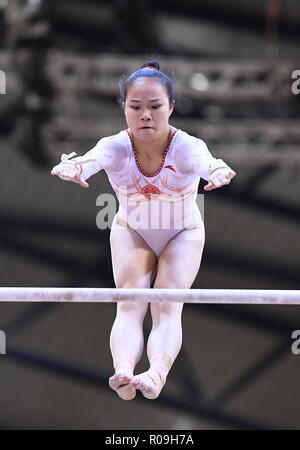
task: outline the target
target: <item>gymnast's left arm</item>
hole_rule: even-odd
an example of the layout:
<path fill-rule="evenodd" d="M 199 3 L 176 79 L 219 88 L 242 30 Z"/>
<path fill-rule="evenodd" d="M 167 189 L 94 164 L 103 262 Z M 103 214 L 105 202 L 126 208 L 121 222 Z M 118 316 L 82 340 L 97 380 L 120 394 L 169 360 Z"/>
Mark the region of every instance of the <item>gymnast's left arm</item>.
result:
<path fill-rule="evenodd" d="M 183 172 L 189 174 L 195 174 L 208 181 L 208 184 L 204 185 L 204 190 L 209 191 L 229 184 L 231 180 L 237 173 L 221 159 L 214 158 L 208 149 L 204 141 L 194 138 L 197 142 L 196 145 L 189 146 L 186 157 L 182 159 L 183 163 Z"/>

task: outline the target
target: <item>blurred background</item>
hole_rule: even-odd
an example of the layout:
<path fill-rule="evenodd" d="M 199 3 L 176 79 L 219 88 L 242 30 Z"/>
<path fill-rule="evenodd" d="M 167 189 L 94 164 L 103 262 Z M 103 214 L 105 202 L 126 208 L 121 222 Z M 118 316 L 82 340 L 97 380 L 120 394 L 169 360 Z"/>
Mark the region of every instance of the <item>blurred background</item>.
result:
<path fill-rule="evenodd" d="M 119 80 L 153 58 L 159 60 L 162 70 L 175 75 L 177 100 L 171 124 L 205 141 L 214 156 L 223 159 L 238 173 L 231 185 L 205 194 L 206 243 L 201 268 L 192 288 L 299 289 L 300 155 L 300 96 L 292 93 L 292 72 L 300 68 L 300 2 L 296 0 L 106 0 L 0 0 L 0 68 L 5 74 L 5 93 L 2 85 L 0 100 L 0 155 L 1 169 L 0 212 L 0 286 L 31 286 L 114 287 L 109 242 L 109 231 L 96 228 L 97 196 L 104 192 L 113 193 L 104 170 L 89 179 L 89 190 L 50 176 L 50 170 L 60 159 L 60 154 L 75 151 L 81 155 L 94 146 L 100 138 L 118 133 L 126 124 L 117 101 Z M 0 355 L 0 429 L 166 429 L 170 430 L 268 428 L 300 428 L 300 396 L 299 391 L 300 357 L 291 352 L 291 333 L 300 327 L 300 306 L 185 305 L 183 316 L 183 347 L 159 399 L 151 402 L 138 395 L 134 401 L 122 402 L 108 386 L 107 379 L 113 372 L 109 343 L 110 330 L 115 316 L 116 304 L 68 304 L 0 303 L 0 329 L 6 333 L 7 355 Z M 147 369 L 147 361 L 144 357 L 137 367 L 137 372 Z M 150 332 L 151 321 L 148 315 L 145 321 L 145 337 Z M 199 184 L 199 194 L 203 192 L 204 180 Z"/>

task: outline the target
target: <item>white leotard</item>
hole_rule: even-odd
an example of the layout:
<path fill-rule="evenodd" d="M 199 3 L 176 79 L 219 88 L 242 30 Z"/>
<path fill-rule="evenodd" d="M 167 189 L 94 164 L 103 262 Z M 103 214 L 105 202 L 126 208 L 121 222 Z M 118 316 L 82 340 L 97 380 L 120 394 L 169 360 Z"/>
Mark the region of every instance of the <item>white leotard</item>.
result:
<path fill-rule="evenodd" d="M 181 130 L 175 130 L 163 166 L 157 175 L 150 177 L 143 175 L 137 164 L 133 147 L 127 130 L 124 130 L 115 135 L 103 138 L 89 151 L 83 156 L 74 159 L 80 164 L 82 176 L 85 180 L 101 170 L 104 169 L 115 192 L 119 201 L 118 223 L 122 222 L 137 231 L 158 256 L 167 243 L 174 235 L 183 230 L 192 228 L 202 220 L 196 200 L 200 178 L 208 180 L 211 170 L 218 166 L 227 166 L 224 162 L 213 157 L 202 140 L 192 136 Z"/>

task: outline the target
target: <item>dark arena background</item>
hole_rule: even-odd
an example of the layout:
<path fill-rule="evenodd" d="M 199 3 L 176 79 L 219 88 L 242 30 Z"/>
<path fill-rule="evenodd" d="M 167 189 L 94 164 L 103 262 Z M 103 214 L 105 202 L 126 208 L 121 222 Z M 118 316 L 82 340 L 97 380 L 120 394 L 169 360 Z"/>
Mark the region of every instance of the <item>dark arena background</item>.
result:
<path fill-rule="evenodd" d="M 293 290 L 299 288 L 300 222 L 300 81 L 300 2 L 296 0 L 110 0 L 0 0 L 0 150 L 1 172 L 0 209 L 0 287 L 114 287 L 108 231 L 96 227 L 97 197 L 102 193 L 114 193 L 103 170 L 89 180 L 90 189 L 82 189 L 78 184 L 66 183 L 50 175 L 51 168 L 60 161 L 61 154 L 76 151 L 80 156 L 94 146 L 100 138 L 116 134 L 127 126 L 117 101 L 119 78 L 128 75 L 150 60 L 157 59 L 163 71 L 173 73 L 176 79 L 176 104 L 170 124 L 204 140 L 214 157 L 223 159 L 238 173 L 230 185 L 204 193 L 205 180 L 201 180 L 198 193 L 205 195 L 206 242 L 200 270 L 192 288 Z M 300 429 L 300 350 L 295 343 L 295 331 L 300 329 L 300 305 L 220 305 L 186 304 L 183 311 L 183 346 L 159 398 L 152 402 L 138 394 L 134 401 L 124 402 L 107 385 L 113 369 L 108 339 L 116 310 L 115 303 L 61 303 L 1 302 L 0 307 L 0 328 L 6 339 L 0 358 L 0 429 L 196 430 L 243 429 Z M 144 323 L 145 336 L 150 332 L 151 321 L 149 312 Z M 145 356 L 137 368 L 145 371 Z"/>

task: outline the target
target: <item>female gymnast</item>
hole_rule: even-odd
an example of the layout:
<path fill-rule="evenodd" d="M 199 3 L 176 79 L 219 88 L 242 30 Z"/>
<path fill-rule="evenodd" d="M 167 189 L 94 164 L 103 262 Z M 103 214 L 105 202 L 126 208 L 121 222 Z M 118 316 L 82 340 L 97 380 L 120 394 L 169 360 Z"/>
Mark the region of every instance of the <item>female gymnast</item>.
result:
<path fill-rule="evenodd" d="M 189 289 L 192 285 L 200 267 L 205 238 L 204 225 L 196 201 L 200 176 L 209 182 L 203 188 L 207 191 L 227 185 L 236 174 L 223 160 L 214 158 L 203 141 L 169 124 L 169 120 L 175 105 L 173 84 L 170 78 L 160 70 L 157 61 L 151 61 L 120 82 L 120 101 L 129 127 L 115 135 L 100 139 L 96 146 L 81 157 L 73 158 L 76 153 L 61 156 L 61 162 L 52 169 L 51 174 L 79 184 L 85 188 L 90 187 L 86 181 L 92 175 L 104 169 L 119 200 L 119 209 L 113 220 L 110 236 L 110 241 L 114 281 L 117 288 L 149 288 L 155 278 L 153 288 Z M 180 350 L 182 343 L 182 328 L 181 319 L 183 303 L 151 303 L 152 329 L 147 342 L 147 354 L 149 361 L 149 370 L 134 376 L 134 369 L 142 355 L 144 345 L 143 322 L 149 304 L 133 302 L 117 302 L 117 314 L 111 331 L 110 345 L 115 373 L 109 380 L 109 385 L 124 401 L 135 398 L 137 388 L 148 400 L 157 398 L 165 384 L 167 376 Z"/>

